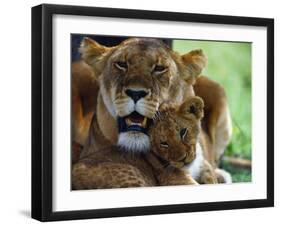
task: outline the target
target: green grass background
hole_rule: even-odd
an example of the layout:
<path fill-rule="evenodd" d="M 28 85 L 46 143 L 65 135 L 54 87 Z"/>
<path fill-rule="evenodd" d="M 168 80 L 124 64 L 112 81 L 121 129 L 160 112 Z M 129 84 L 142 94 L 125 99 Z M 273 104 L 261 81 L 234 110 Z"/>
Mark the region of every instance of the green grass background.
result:
<path fill-rule="evenodd" d="M 202 74 L 211 78 L 221 84 L 225 89 L 228 100 L 232 118 L 233 130 L 231 141 L 226 150 L 225 155 L 238 157 L 247 159 L 251 159 L 251 43 L 226 42 L 204 41 L 178 40 L 173 41 L 173 49 L 182 54 L 194 49 L 202 49 L 208 58 L 208 64 Z M 251 181 L 251 172 L 250 170 L 234 168 L 224 162 L 221 166 L 231 173 L 234 182 L 246 182 Z"/>

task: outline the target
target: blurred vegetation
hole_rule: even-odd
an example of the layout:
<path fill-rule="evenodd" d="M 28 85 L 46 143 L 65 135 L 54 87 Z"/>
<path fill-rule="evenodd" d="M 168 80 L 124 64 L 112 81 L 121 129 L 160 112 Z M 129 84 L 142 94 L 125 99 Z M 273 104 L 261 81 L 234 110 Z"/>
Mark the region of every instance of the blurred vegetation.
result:
<path fill-rule="evenodd" d="M 208 58 L 208 64 L 202 74 L 208 76 L 222 85 L 225 89 L 229 104 L 232 118 L 233 129 L 233 133 L 230 144 L 228 146 L 225 155 L 248 159 L 251 159 L 251 43 L 227 42 L 201 41 L 181 40 L 175 40 L 173 43 L 173 49 L 182 54 L 194 49 L 202 49 Z M 232 167 L 226 163 L 222 163 L 222 167 L 229 171 L 232 175 L 234 182 L 244 182 L 251 181 L 251 171 L 244 169 L 237 169 Z"/>

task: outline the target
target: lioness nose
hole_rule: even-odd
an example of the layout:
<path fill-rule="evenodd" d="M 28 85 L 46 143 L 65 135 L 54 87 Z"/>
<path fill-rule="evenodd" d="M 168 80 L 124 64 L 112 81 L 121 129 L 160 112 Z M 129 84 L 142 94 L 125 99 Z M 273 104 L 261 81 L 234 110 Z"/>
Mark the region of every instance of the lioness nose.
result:
<path fill-rule="evenodd" d="M 125 92 L 128 96 L 132 98 L 135 103 L 140 99 L 144 97 L 148 94 L 146 91 L 141 90 L 135 91 L 136 90 L 127 89 Z"/>

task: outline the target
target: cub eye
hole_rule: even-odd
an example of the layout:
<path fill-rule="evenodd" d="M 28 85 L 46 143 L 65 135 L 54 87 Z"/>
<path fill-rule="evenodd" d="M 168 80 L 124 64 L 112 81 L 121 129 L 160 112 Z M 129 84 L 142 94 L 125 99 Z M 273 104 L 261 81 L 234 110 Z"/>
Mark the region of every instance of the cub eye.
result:
<path fill-rule="evenodd" d="M 180 135 L 181 139 L 185 139 L 183 138 L 185 137 L 187 133 L 187 129 L 185 128 L 180 130 Z"/>
<path fill-rule="evenodd" d="M 114 63 L 114 66 L 118 69 L 119 69 L 123 71 L 127 70 L 128 66 L 127 62 L 123 61 L 118 61 Z"/>
<path fill-rule="evenodd" d="M 160 65 L 155 65 L 154 70 L 153 68 L 153 72 L 158 73 L 156 74 L 161 74 L 167 71 L 167 67 Z"/>
<path fill-rule="evenodd" d="M 167 142 L 160 142 L 161 147 L 168 148 L 169 146 Z"/>

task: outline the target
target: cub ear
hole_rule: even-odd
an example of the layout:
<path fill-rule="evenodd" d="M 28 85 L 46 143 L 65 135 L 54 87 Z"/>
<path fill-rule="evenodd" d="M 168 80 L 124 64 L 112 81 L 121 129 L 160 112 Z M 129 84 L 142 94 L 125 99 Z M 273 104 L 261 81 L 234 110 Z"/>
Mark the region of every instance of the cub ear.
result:
<path fill-rule="evenodd" d="M 207 64 L 207 57 L 206 57 L 201 49 L 197 49 L 197 50 L 190 51 L 190 52 L 181 56 L 181 59 L 185 67 L 186 74 L 185 79 L 187 79 L 191 78 L 193 82 L 194 80 L 195 82 L 195 78 L 200 75 L 203 69 Z"/>
<path fill-rule="evenodd" d="M 108 55 L 107 53 L 113 48 L 109 48 L 102 45 L 91 39 L 92 38 L 85 37 L 82 41 L 80 46 L 79 51 L 81 54 L 82 59 L 89 65 L 90 65 L 96 74 L 99 75 L 105 65 L 105 61 L 104 58 Z"/>
<path fill-rule="evenodd" d="M 203 118 L 204 114 L 203 107 L 204 109 L 204 104 L 203 100 L 199 97 L 198 96 L 194 96 L 187 99 L 180 107 L 179 111 L 184 115 L 192 115 L 196 117 L 196 119 L 200 119 L 199 120 Z"/>

